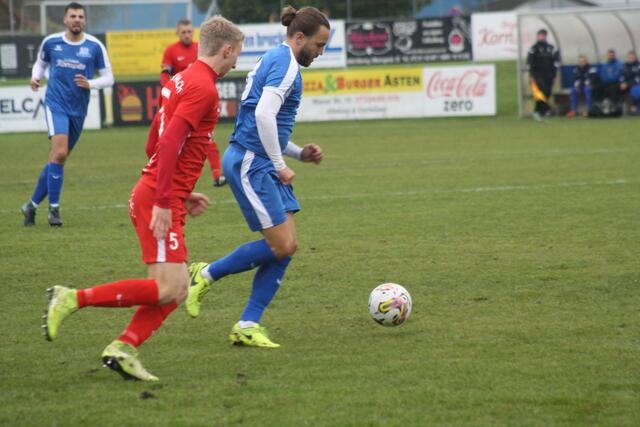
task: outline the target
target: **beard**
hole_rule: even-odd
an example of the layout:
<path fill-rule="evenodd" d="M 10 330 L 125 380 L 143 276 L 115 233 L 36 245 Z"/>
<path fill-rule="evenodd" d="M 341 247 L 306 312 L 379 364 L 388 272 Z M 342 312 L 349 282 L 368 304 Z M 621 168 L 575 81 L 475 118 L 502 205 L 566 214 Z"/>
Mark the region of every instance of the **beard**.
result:
<path fill-rule="evenodd" d="M 297 62 L 301 65 L 305 67 L 309 67 L 313 61 L 314 59 L 308 50 L 304 47 L 302 47 L 298 53 L 296 57 Z"/>
<path fill-rule="evenodd" d="M 77 35 L 79 35 L 83 31 L 82 27 L 73 27 L 69 28 L 69 30 L 72 34 Z"/>

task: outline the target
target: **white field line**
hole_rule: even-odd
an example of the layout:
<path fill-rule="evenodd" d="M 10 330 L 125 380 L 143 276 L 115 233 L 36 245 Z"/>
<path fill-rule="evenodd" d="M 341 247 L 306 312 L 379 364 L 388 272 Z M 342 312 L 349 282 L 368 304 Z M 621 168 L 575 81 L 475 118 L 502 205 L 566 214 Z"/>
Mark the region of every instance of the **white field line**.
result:
<path fill-rule="evenodd" d="M 405 197 L 435 194 L 476 193 L 510 191 L 537 191 L 546 189 L 563 188 L 586 188 L 600 186 L 615 186 L 628 184 L 632 182 L 625 179 L 618 179 L 614 180 L 586 182 L 564 182 L 540 184 L 504 185 L 465 188 L 429 189 L 410 191 L 387 192 L 377 193 L 373 192 L 367 193 L 336 194 L 330 195 L 302 196 L 297 198 L 301 201 L 330 200 L 344 200 L 369 198 L 392 197 Z M 65 210 L 69 209 L 86 210 L 123 209 L 129 208 L 127 204 L 114 204 L 112 205 L 80 206 L 65 206 Z M 235 200 L 231 198 L 213 200 L 211 204 L 234 204 Z M 19 209 L 4 209 L 0 210 L 1 213 L 17 213 Z"/>

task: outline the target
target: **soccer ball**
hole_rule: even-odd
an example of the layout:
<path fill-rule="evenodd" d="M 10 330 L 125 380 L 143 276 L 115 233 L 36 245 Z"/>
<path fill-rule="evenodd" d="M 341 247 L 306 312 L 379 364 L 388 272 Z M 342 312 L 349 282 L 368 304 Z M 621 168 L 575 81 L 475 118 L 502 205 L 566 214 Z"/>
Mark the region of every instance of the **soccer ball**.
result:
<path fill-rule="evenodd" d="M 403 286 L 393 283 L 386 283 L 378 286 L 371 292 L 368 303 L 369 311 L 374 321 L 384 326 L 397 326 L 403 324 L 408 318 L 411 312 L 412 306 L 412 300 L 410 294 Z"/>

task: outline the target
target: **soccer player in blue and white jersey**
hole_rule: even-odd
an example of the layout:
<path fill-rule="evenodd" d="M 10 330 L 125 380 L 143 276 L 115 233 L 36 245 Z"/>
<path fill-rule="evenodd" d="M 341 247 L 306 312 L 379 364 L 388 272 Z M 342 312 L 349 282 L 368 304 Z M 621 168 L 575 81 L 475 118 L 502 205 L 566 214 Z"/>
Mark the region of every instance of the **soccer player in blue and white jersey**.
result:
<path fill-rule="evenodd" d="M 43 40 L 32 73 L 31 88 L 35 91 L 39 90 L 41 78 L 49 71 L 45 103 L 46 120 L 51 147 L 48 163 L 44 166 L 31 199 L 21 207 L 25 226 L 35 226 L 36 207 L 45 197 L 49 196 L 49 208 L 48 221 L 51 226 L 61 226 L 63 223 L 59 213 L 59 202 L 64 176 L 64 166 L 66 159 L 78 140 L 86 117 L 91 89 L 101 89 L 113 85 L 113 77 L 110 63 L 105 46 L 96 38 L 84 32 L 86 21 L 85 10 L 83 6 L 77 3 L 70 3 L 65 8 L 64 23 L 67 31 L 49 35 Z M 97 70 L 101 77 L 94 78 Z"/>
<path fill-rule="evenodd" d="M 229 338 L 233 344 L 274 348 L 280 346 L 270 340 L 260 322 L 263 312 L 277 292 L 289 263 L 297 248 L 297 241 L 293 215 L 301 209 L 290 185 L 296 173 L 284 162 L 283 154 L 305 162 L 320 163 L 323 156 L 321 148 L 313 143 L 300 147 L 289 141 L 303 89 L 300 66 L 308 67 L 324 50 L 330 35 L 330 25 L 326 17 L 317 8 L 307 7 L 297 10 L 289 6 L 282 11 L 281 21 L 287 28 L 286 40 L 282 44 L 267 51 L 248 76 L 235 128 L 223 159 L 224 174 L 251 230 L 261 232 L 264 238 L 242 245 L 226 256 L 212 263 L 195 263 L 190 266 L 191 284 L 186 308 L 194 318 L 199 314 L 201 300 L 213 282 L 228 275 L 256 268 L 251 295 L 239 322 L 233 327 Z"/>

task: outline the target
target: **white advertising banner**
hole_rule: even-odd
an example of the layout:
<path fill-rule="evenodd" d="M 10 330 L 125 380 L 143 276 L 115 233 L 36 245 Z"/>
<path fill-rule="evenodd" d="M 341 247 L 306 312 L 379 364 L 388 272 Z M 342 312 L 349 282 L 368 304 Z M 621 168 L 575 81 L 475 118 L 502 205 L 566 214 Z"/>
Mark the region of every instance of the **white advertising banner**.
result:
<path fill-rule="evenodd" d="M 269 49 L 282 43 L 286 37 L 286 27 L 278 23 L 276 24 L 256 24 L 238 25 L 245 35 L 245 39 L 243 49 L 236 65 L 236 69 L 245 71 L 252 70 L 260 57 Z M 322 56 L 316 58 L 310 67 L 311 69 L 324 68 L 341 68 L 346 67 L 345 28 L 344 21 L 340 20 L 331 20 L 330 38 Z"/>
<path fill-rule="evenodd" d="M 0 133 L 21 132 L 46 131 L 44 100 L 46 89 L 45 85 L 37 92 L 33 92 L 28 85 L 17 87 L 0 87 Z M 99 91 L 91 91 L 90 99 L 87 116 L 84 123 L 84 129 L 101 129 Z"/>
<path fill-rule="evenodd" d="M 303 95 L 297 118 L 302 121 L 311 121 L 396 118 L 405 117 L 419 117 L 423 116 L 422 107 L 425 100 L 422 67 L 394 68 L 388 69 L 367 67 L 355 69 L 330 71 L 304 71 L 302 77 L 304 86 Z"/>
<path fill-rule="evenodd" d="M 426 101 L 424 105 L 424 113 L 426 117 L 475 116 L 496 115 L 496 85 L 495 64 L 490 65 L 435 67 L 424 67 L 424 78 Z"/>
<path fill-rule="evenodd" d="M 297 118 L 301 121 L 314 121 L 427 117 L 468 116 L 496 115 L 495 74 L 495 65 L 472 66 L 374 68 L 370 67 L 356 69 L 332 71 L 303 71 L 304 92 Z"/>
<path fill-rule="evenodd" d="M 475 13 L 471 16 L 473 56 L 474 61 L 517 60 L 518 46 L 517 15 L 511 12 L 501 12 L 499 13 Z"/>
<path fill-rule="evenodd" d="M 423 112 L 415 105 L 421 105 L 425 97 L 419 92 L 411 93 L 392 93 L 347 95 L 303 97 L 297 118 L 298 121 L 322 121 L 368 119 L 409 118 L 423 116 Z"/>

